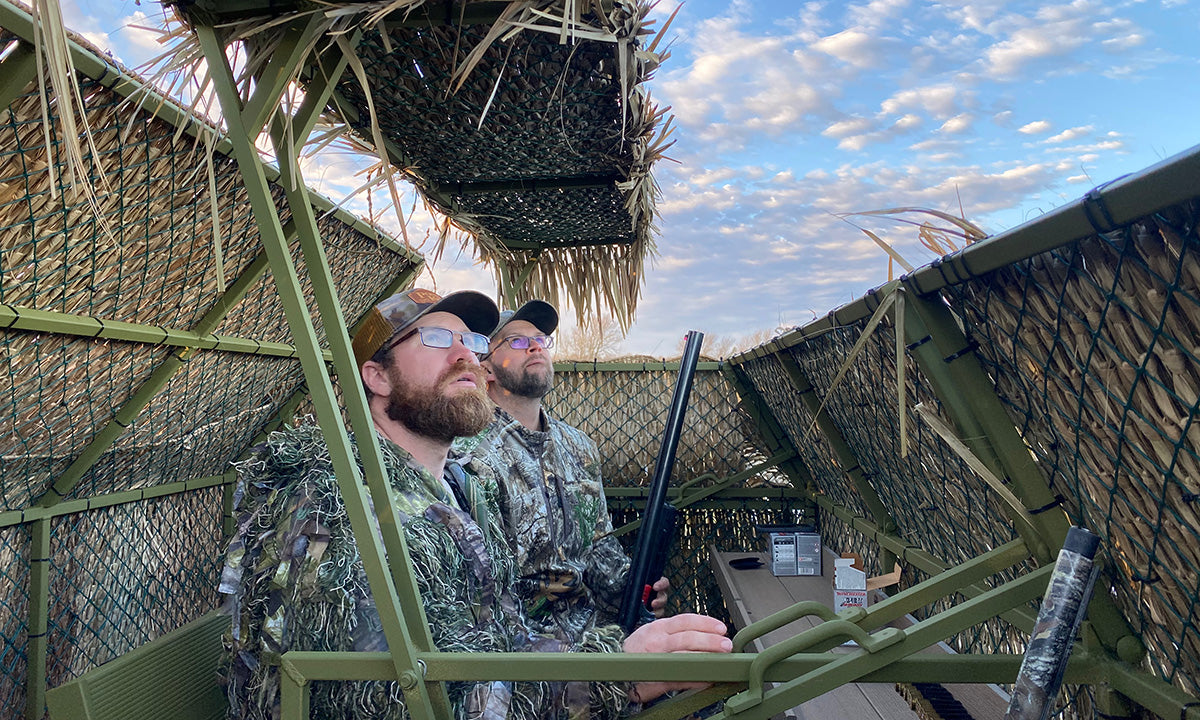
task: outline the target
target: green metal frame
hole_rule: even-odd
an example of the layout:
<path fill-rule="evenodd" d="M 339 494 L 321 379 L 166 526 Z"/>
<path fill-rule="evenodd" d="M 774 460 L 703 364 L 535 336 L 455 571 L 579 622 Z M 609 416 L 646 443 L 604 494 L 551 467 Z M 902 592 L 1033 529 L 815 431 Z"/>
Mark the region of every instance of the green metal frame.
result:
<path fill-rule="evenodd" d="M 403 613 L 402 608 L 421 609 L 394 511 L 381 513 L 382 543 L 371 531 L 362 488 L 329 381 L 295 277 L 279 222 L 254 152 L 253 141 L 272 116 L 271 136 L 307 268 L 313 276 L 313 293 L 328 332 L 334 366 L 343 377 L 354 377 L 356 370 L 337 298 L 327 274 L 327 264 L 296 160 L 296 138 L 305 138 L 316 112 L 331 95 L 340 67 L 324 72 L 325 84 L 312 88 L 288 133 L 283 118 L 266 110 L 277 103 L 287 62 L 294 62 L 296 48 L 310 42 L 310 27 L 296 26 L 266 76 L 243 106 L 225 57 L 224 45 L 214 28 L 199 27 L 196 31 L 210 65 L 216 69 L 215 87 L 231 131 L 235 154 L 246 183 L 312 395 L 334 461 L 392 653 L 382 655 L 385 675 L 398 680 L 415 718 L 449 717 L 449 709 L 440 679 L 553 679 L 566 671 L 579 678 L 619 679 L 628 667 L 647 667 L 628 678 L 694 679 L 696 663 L 709 667 L 720 658 L 551 656 L 556 672 L 550 673 L 530 654 L 499 660 L 470 654 L 451 676 L 428 675 L 428 667 L 445 656 L 433 652 L 423 611 Z M 769 690 L 751 702 L 742 701 L 742 717 L 767 717 L 776 703 L 798 704 L 798 697 L 825 683 L 837 684 L 854 680 L 920 649 L 915 642 L 887 630 L 885 645 L 894 642 L 900 650 L 889 655 L 891 648 L 851 659 L 828 657 L 822 667 L 808 672 L 804 681 Z M 288 719 L 308 712 L 307 682 L 313 679 L 368 679 L 349 658 L 362 659 L 362 654 L 290 653 L 283 657 L 281 710 Z M 1002 587 L 984 590 L 961 608 L 940 615 L 917 637 L 942 639 L 992 613 L 1012 610 L 1041 590 L 1042 580 L 1036 573 Z M 366 480 L 378 508 L 391 508 L 384 485 L 382 464 L 362 389 L 356 382 L 344 386 L 347 413 L 360 438 Z M 694 503 L 709 499 L 758 472 L 778 465 L 805 489 L 814 486 L 783 428 L 773 426 L 772 459 L 717 483 L 717 487 L 679 493 L 681 502 Z M 725 370 L 762 423 L 773 419 L 761 398 L 738 372 L 718 363 Z M 763 659 L 752 660 L 741 673 L 744 682 L 761 683 Z M 683 705 L 673 704 L 672 712 L 683 712 Z M 722 692 L 731 693 L 737 686 L 725 685 Z M 826 627 L 821 634 L 836 632 L 837 627 Z M 388 566 L 381 545 L 387 546 Z"/>
<path fill-rule="evenodd" d="M 729 497 L 724 494 L 748 479 L 790 460 L 794 457 L 794 453 L 785 450 L 776 454 L 764 461 L 698 490 L 687 491 L 691 486 L 707 479 L 716 479 L 715 475 L 710 474 L 700 476 L 681 486 L 672 487 L 668 491 L 668 499 L 676 508 L 681 510 L 718 497 Z M 613 530 L 613 536 L 620 536 L 638 529 L 642 524 L 643 519 L 639 518 Z M 638 497 L 644 500 L 649 491 L 649 488 L 635 488 L 638 492 L 623 495 L 627 497 Z M 742 496 L 761 496 L 752 488 L 745 488 Z M 808 497 L 792 489 L 791 496 L 806 499 Z M 615 496 L 607 489 L 606 497 Z"/>
<path fill-rule="evenodd" d="M 250 198 L 265 250 L 207 316 L 190 332 L 0 306 L 2 327 L 100 336 L 176 347 L 69 470 L 34 509 L 0 514 L 0 526 L 30 525 L 31 550 L 27 717 L 40 719 L 44 705 L 49 591 L 50 521 L 55 515 L 232 483 L 228 475 L 78 501 L 60 501 L 91 463 L 85 455 L 102 453 L 196 349 L 249 352 L 248 340 L 210 335 L 225 313 L 268 266 L 272 271 L 296 345 L 254 343 L 254 353 L 299 357 L 307 384 L 280 409 L 278 423 L 286 420 L 305 391 L 310 393 L 332 455 L 391 653 L 288 653 L 283 660 L 283 710 L 286 718 L 307 710 L 306 683 L 318 679 L 398 679 L 414 718 L 450 717 L 443 680 L 527 680 L 644 679 L 713 681 L 718 686 L 658 705 L 646 717 L 678 717 L 716 698 L 730 697 L 724 717 L 764 718 L 846 682 L 937 682 L 949 677 L 976 682 L 1012 682 L 1021 656 L 916 656 L 912 654 L 988 618 L 1001 616 L 1028 633 L 1034 620 L 1027 603 L 1042 593 L 1050 557 L 1065 533 L 1066 517 L 1050 510 L 1054 499 L 946 307 L 924 297 L 958 277 L 971 277 L 982 268 L 1011 261 L 1007 253 L 987 249 L 954 258 L 938 270 L 924 270 L 769 346 L 832 446 L 867 505 L 872 518 L 860 518 L 821 495 L 788 434 L 737 363 L 703 363 L 700 369 L 724 371 L 761 429 L 772 458 L 700 490 L 675 489 L 680 503 L 694 506 L 736 499 L 804 495 L 880 545 L 883 551 L 923 570 L 930 578 L 851 618 L 834 618 L 768 654 L 670 655 L 455 654 L 434 652 L 395 512 L 379 512 L 380 536 L 372 531 L 365 494 L 369 490 L 377 508 L 389 508 L 380 451 L 360 384 L 343 382 L 345 407 L 358 436 L 364 467 L 360 476 L 333 389 L 329 365 L 344 378 L 357 378 L 347 330 L 318 232 L 314 205 L 328 202 L 308 195 L 296 162 L 299 146 L 327 101 L 337 99 L 332 89 L 347 62 L 332 46 L 320 61 L 326 83 L 311 82 L 304 107 L 290 121 L 279 112 L 280 99 L 305 47 L 315 39 L 314 25 L 300 22 L 259 77 L 254 94 L 242 103 L 217 29 L 196 28 L 231 132 L 217 146 L 235 157 Z M 1023 507 L 1010 508 L 1021 539 L 954 567 L 903 540 L 882 501 L 859 472 L 847 442 L 811 396 L 811 384 L 786 349 L 817 332 L 867 316 L 889 292 L 903 292 L 896 321 L 898 340 L 933 339 L 910 350 L 969 447 L 1021 499 Z M 1125 663 L 1140 659 L 1141 646 L 1107 598 L 1098 595 L 1092 602 L 1092 626 L 1067 668 L 1066 682 L 1102 683 L 1161 716 L 1200 718 L 1195 698 Z M 969 599 L 902 632 L 866 633 L 893 618 L 955 592 Z M 1115 218 L 1146 214 L 1141 180 L 1115 183 L 1104 191 Z M 289 249 L 291 239 L 299 242 L 330 348 L 320 347 Z M 127 96 L 140 87 L 113 67 L 73 46 L 79 68 Z M 24 42 L 4 63 L 0 99 L 15 97 L 28 85 L 30 56 Z M 1092 230 L 1077 217 L 1087 214 L 1074 204 L 1045 228 L 1064 244 Z M 778 465 L 799 489 L 735 488 L 748 475 Z M 994 588 L 983 580 L 1032 556 L 1044 567 Z M 1200 177 L 1200 158 L 1158 174 L 1182 179 L 1169 185 L 1190 193 Z M 267 125 L 281 166 L 277 175 L 260 163 L 254 143 Z M 282 226 L 267 182 L 281 179 L 295 224 Z M 848 633 L 869 648 L 846 654 L 811 652 Z M 0 0 L 0 25 L 20 33 L 29 16 Z M 560 363 L 557 367 L 615 371 L 639 369 L 628 364 Z M 195 133 L 185 111 L 170 103 L 159 114 Z M 612 497 L 642 497 L 639 489 L 612 489 Z M 394 282 L 392 290 L 411 280 L 411 274 Z M 1121 697 L 1100 698 L 1121 708 Z M 376 234 L 374 229 L 355 221 L 360 231 Z M 642 363 L 641 370 L 658 369 L 658 363 Z M 1176 201 L 1160 195 L 1162 206 Z"/>
<path fill-rule="evenodd" d="M 1028 553 L 1019 540 L 907 590 L 867 611 L 862 610 L 836 617 L 765 652 L 756 654 L 736 653 L 724 656 L 667 654 L 571 656 L 550 653 L 480 654 L 438 653 L 420 654 L 430 680 L 583 680 L 600 678 L 631 681 L 648 679 L 706 681 L 723 683 L 706 701 L 749 688 L 729 698 L 720 717 L 767 718 L 847 682 L 937 682 L 952 674 L 956 680 L 970 682 L 1012 682 L 1019 670 L 1020 656 L 914 656 L 920 651 L 990 617 L 1024 605 L 1044 592 L 1051 565 L 996 588 L 991 588 L 962 604 L 903 630 L 885 628 L 871 635 L 869 631 L 977 580 L 1024 560 Z M 303 705 L 304 687 L 311 680 L 404 679 L 396 674 L 387 653 L 291 653 L 284 656 L 283 695 L 292 707 Z M 1082 654 L 1071 661 L 1067 675 L 1069 681 L 1086 682 L 1100 661 Z M 837 642 L 843 637 L 854 637 L 864 649 L 850 653 L 808 652 Z M 739 638 L 762 634 L 787 623 L 774 615 L 743 630 Z M 768 691 L 764 682 L 782 683 Z M 803 614 L 790 609 L 791 616 Z"/>
<path fill-rule="evenodd" d="M 822 495 L 813 495 L 817 504 L 878 544 L 886 560 L 889 553 L 920 568 L 942 585 L 962 583 L 956 569 L 899 538 L 882 502 L 857 471 L 859 463 L 834 422 L 825 414 L 789 349 L 834 328 L 860 322 L 886 303 L 891 303 L 900 360 L 905 348 L 928 380 L 931 388 L 956 427 L 956 435 L 1003 484 L 998 490 L 1010 489 L 1015 503 L 1003 507 L 1022 541 L 1005 547 L 1005 553 L 1019 552 L 1048 568 L 1070 524 L 1007 413 L 949 308 L 933 294 L 921 297 L 911 277 L 883 286 L 868 297 L 730 361 L 730 370 L 769 444 L 787 436 L 763 401 L 738 367 L 750 358 L 775 357 L 835 453 L 842 468 L 873 516 L 883 511 L 883 526 L 858 516 Z M 1116 712 L 1128 712 L 1130 700 L 1165 715 L 1187 717 L 1194 698 L 1143 671 L 1130 667 L 1139 664 L 1145 649 L 1107 593 L 1094 595 L 1076 655 L 1104 665 L 1107 671 L 1091 678 L 1090 684 L 1109 684 L 1097 690 L 1097 703 Z M 996 613 L 1024 632 L 1031 633 L 1036 619 L 1027 607 L 1017 605 Z M 991 587 L 972 580 L 953 589 L 973 601 L 993 593 Z"/>
<path fill-rule="evenodd" d="M 449 716 L 449 702 L 442 684 L 421 682 L 415 652 L 433 647 L 395 509 L 388 499 L 383 460 L 360 382 L 343 383 L 343 397 L 358 439 L 366 480 L 376 505 L 380 534 L 374 533 L 361 478 L 280 221 L 254 143 L 271 113 L 266 109 L 278 107 L 286 82 L 260 83 L 244 106 L 225 53 L 225 42 L 214 27 L 197 26 L 195 32 L 210 67 L 214 87 L 230 132 L 234 155 L 245 184 L 286 315 L 298 349 L 307 384 L 348 511 L 397 674 L 406 680 L 403 684 L 409 712 L 416 720 Z M 297 164 L 297 144 L 286 145 L 281 118 L 275 114 L 271 135 L 303 253 L 336 368 L 347 379 L 358 376 L 348 333 L 322 248 L 314 213 Z M 269 77 L 292 76 L 299 56 L 297 51 L 313 39 L 315 21 L 294 23 L 266 73 Z M 309 91 L 313 98 L 293 121 L 292 143 L 304 142 L 329 91 Z M 306 699 L 295 708 L 295 697 L 284 694 L 282 712 L 289 718 L 306 709 Z M 403 612 L 404 605 L 417 611 Z M 327 78 L 331 87 L 336 77 Z"/>
<path fill-rule="evenodd" d="M 0 107 L 8 107 L 15 98 L 20 95 L 36 77 L 36 57 L 32 44 L 21 40 L 18 45 L 0 65 Z"/>

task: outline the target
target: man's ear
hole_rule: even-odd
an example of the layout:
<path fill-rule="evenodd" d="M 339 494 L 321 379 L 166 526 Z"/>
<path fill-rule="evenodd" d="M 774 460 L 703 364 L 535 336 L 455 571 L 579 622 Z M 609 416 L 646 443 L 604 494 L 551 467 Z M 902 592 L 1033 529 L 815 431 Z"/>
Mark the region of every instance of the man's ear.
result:
<path fill-rule="evenodd" d="M 391 394 L 392 387 L 389 375 L 385 367 L 379 363 L 372 361 L 367 361 L 362 367 L 360 372 L 364 385 L 372 394 L 380 396 L 387 397 Z"/>
<path fill-rule="evenodd" d="M 496 381 L 492 361 L 489 356 L 489 359 L 481 360 L 480 364 L 487 373 L 487 381 L 489 385 Z"/>

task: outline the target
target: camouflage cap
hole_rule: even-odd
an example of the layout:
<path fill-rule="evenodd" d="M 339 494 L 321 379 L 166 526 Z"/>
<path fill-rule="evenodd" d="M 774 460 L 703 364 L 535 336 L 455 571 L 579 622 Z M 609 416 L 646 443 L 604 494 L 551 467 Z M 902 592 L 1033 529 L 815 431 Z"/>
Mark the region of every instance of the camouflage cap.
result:
<path fill-rule="evenodd" d="M 496 326 L 499 315 L 496 304 L 484 294 L 473 291 L 462 291 L 451 293 L 443 298 L 434 292 L 426 289 L 414 288 L 393 295 L 372 308 L 351 342 L 359 368 L 393 337 L 427 314 L 433 312 L 447 312 L 460 318 L 469 330 L 488 336 Z"/>
<path fill-rule="evenodd" d="M 547 302 L 540 300 L 530 300 L 515 310 L 506 310 L 500 313 L 498 323 L 489 338 L 495 340 L 506 325 L 512 322 L 523 320 L 530 323 L 544 334 L 550 335 L 556 330 L 559 318 L 556 309 Z"/>

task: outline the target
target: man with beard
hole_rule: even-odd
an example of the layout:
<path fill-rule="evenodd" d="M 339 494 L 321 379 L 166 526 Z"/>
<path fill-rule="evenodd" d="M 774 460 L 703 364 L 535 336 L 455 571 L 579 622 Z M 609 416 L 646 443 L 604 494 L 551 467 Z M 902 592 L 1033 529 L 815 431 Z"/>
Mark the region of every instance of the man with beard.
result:
<path fill-rule="evenodd" d="M 694 614 L 653 623 L 626 637 L 617 626 L 597 627 L 570 642 L 534 632 L 512 590 L 514 575 L 497 505 L 495 477 L 489 473 L 469 474 L 446 456 L 453 437 L 478 433 L 493 416 L 485 390 L 485 374 L 477 360 L 499 315 L 493 302 L 477 292 L 458 292 L 442 298 L 426 289 L 401 292 L 375 307 L 352 342 L 384 459 L 392 499 L 399 516 L 433 640 L 440 650 L 449 652 L 574 651 L 597 652 L 730 651 L 721 622 Z M 221 584 L 233 614 L 225 671 L 231 718 L 278 718 L 280 655 L 289 651 L 380 651 L 387 646 L 325 443 L 315 425 L 307 424 L 274 434 L 238 466 L 239 528 L 226 554 Z M 450 682 L 447 689 L 456 717 L 516 718 L 615 716 L 676 686 L 665 683 L 567 683 Z M 310 701 L 314 716 L 344 718 L 405 718 L 403 694 L 395 682 L 312 682 Z"/>
<path fill-rule="evenodd" d="M 541 401 L 553 386 L 552 335 L 559 321 L 555 308 L 544 301 L 531 300 L 515 311 L 503 312 L 482 365 L 489 371 L 489 395 L 497 406 L 494 419 L 481 435 L 456 441 L 453 452 L 471 467 L 490 467 L 499 478 L 501 510 L 516 563 L 518 593 L 527 604 L 529 615 L 538 628 L 573 642 L 594 628 L 616 622 L 630 561 L 614 536 L 601 481 L 600 458 L 597 446 L 585 433 L 546 414 Z M 661 618 L 669 584 L 665 577 L 655 583 L 654 609 Z"/>

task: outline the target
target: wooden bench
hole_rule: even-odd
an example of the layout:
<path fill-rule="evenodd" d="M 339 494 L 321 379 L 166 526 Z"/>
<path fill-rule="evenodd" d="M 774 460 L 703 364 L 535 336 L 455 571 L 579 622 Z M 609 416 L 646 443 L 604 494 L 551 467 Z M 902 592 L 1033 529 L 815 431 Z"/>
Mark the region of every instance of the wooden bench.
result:
<path fill-rule="evenodd" d="M 770 572 L 769 559 L 765 553 L 721 553 L 710 545 L 710 561 L 735 626 L 739 629 L 801 601 L 816 601 L 832 608 L 834 560 L 836 556 L 826 548 L 822 564 L 823 576 L 775 576 Z M 846 684 L 784 713 L 781 717 L 799 720 L 822 720 L 826 718 L 852 718 L 864 720 L 917 720 L 918 716 L 892 685 L 877 683 Z M 966 684 L 944 684 L 945 688 L 973 718 L 1003 718 L 1009 700 L 993 686 Z M 807 616 L 752 642 L 755 652 L 820 624 L 819 618 Z M 764 563 L 758 568 L 739 570 L 729 566 L 730 559 L 756 557 Z M 946 646 L 935 647 L 926 652 L 953 652 Z M 892 625 L 903 627 L 912 623 L 903 619 Z"/>
<path fill-rule="evenodd" d="M 218 683 L 217 669 L 222 651 L 222 636 L 230 627 L 230 617 L 220 610 L 216 610 L 47 692 L 46 698 L 50 719 L 57 720 L 157 720 L 164 718 L 175 720 L 223 720 L 227 706 L 224 690 Z"/>

